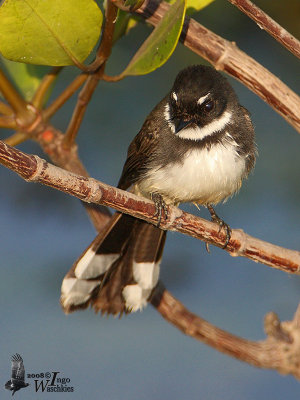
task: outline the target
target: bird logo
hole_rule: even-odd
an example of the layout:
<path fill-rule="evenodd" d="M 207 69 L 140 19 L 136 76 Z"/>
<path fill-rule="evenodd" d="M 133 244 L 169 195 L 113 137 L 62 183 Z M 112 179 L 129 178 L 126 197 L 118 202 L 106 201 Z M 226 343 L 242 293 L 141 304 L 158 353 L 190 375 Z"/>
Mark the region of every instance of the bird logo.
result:
<path fill-rule="evenodd" d="M 29 384 L 25 382 L 25 370 L 23 360 L 19 353 L 17 353 L 11 357 L 11 379 L 5 383 L 5 388 L 8 390 L 12 391 L 12 396 L 17 391 L 28 386 L 29 386 Z"/>

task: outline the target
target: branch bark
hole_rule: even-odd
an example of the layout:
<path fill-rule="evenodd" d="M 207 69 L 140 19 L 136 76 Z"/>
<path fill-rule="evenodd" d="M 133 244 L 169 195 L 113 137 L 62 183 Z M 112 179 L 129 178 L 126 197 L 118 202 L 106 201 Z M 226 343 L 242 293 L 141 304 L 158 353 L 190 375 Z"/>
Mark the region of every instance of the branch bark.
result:
<path fill-rule="evenodd" d="M 183 44 L 202 57 L 211 63 L 216 69 L 224 71 L 240 81 L 265 101 L 281 115 L 300 133 L 300 118 L 299 114 L 300 104 L 300 97 L 270 72 L 252 58 L 238 48 L 234 42 L 230 42 L 217 35 L 194 20 L 186 18 L 181 37 Z M 158 3 L 156 0 L 145 0 L 144 4 L 135 12 L 155 27 L 170 6 L 165 2 Z"/>
<path fill-rule="evenodd" d="M 281 323 L 275 313 L 270 313 L 266 315 L 265 322 L 265 329 L 267 336 L 266 340 L 256 342 L 244 339 L 236 336 L 214 326 L 205 320 L 194 314 L 189 311 L 160 284 L 156 289 L 151 298 L 151 303 L 160 313 L 166 320 L 174 325 L 184 333 L 196 339 L 209 345 L 217 350 L 257 367 L 277 370 L 280 374 L 291 374 L 298 379 L 300 378 L 300 304 L 292 321 L 286 321 Z"/>
<path fill-rule="evenodd" d="M 151 303 L 166 320 L 174 325 L 183 332 L 229 355 L 258 367 L 274 369 L 283 374 L 290 374 L 300 379 L 300 306 L 298 309 L 293 320 L 281 323 L 274 313 L 268 314 L 265 323 L 265 329 L 268 336 L 266 340 L 257 342 L 243 339 L 220 329 L 192 313 L 188 310 L 166 290 L 160 283 L 152 294 Z M 152 202 L 140 199 L 136 196 L 101 183 L 91 178 L 79 176 L 50 164 L 36 156 L 26 154 L 0 141 L 0 162 L 8 168 L 14 171 L 29 182 L 39 182 L 63 191 L 89 202 L 95 202 L 107 205 L 154 223 L 155 206 Z M 190 234 L 191 227 L 194 236 L 211 242 L 217 245 L 220 243 L 218 228 L 211 223 L 183 212 L 173 206 L 170 210 L 169 222 L 163 221 L 164 228 L 176 230 Z M 272 265 L 276 268 L 295 273 L 299 272 L 300 260 L 300 253 L 287 250 L 265 243 L 270 252 L 264 255 L 263 242 L 259 241 L 244 234 L 244 254 L 241 253 L 241 245 L 237 239 L 237 231 L 233 231 L 232 239 L 229 244 L 231 250 L 238 244 L 240 255 L 249 254 L 250 247 L 245 245 L 253 240 L 263 246 L 258 250 L 258 254 L 265 262 L 267 258 L 278 258 L 276 251 L 282 252 L 280 256 L 289 254 L 293 259 L 285 260 L 285 266 L 276 264 Z M 185 232 L 186 226 L 190 228 Z"/>
<path fill-rule="evenodd" d="M 300 58 L 300 42 L 292 35 L 282 27 L 268 15 L 258 7 L 249 0 L 227 0 L 231 3 L 237 7 L 250 18 L 255 21 L 260 28 L 265 30 L 268 33 L 297 57 Z"/>
<path fill-rule="evenodd" d="M 105 205 L 144 220 L 151 223 L 156 224 L 158 220 L 155 216 L 155 206 L 153 202 L 130 193 L 113 187 L 91 178 L 77 175 L 55 166 L 36 156 L 24 153 L 0 141 L 0 163 L 19 174 L 23 178 L 30 182 L 38 182 L 52 187 L 74 196 L 85 202 Z M 242 256 L 286 272 L 300 274 L 300 252 L 283 248 L 250 236 L 240 230 L 234 229 L 226 250 L 231 256 Z M 220 230 L 218 225 L 183 211 L 176 207 L 170 206 L 167 220 L 162 219 L 160 229 L 177 231 L 189 235 L 217 246 L 221 248 L 226 240 L 226 233 Z"/>

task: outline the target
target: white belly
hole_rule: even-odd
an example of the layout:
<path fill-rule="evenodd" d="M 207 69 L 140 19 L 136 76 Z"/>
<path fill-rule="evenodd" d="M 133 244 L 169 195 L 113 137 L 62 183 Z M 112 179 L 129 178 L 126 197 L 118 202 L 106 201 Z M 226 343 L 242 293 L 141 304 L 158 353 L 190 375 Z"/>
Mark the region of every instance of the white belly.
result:
<path fill-rule="evenodd" d="M 239 157 L 235 150 L 235 146 L 227 144 L 216 144 L 210 149 L 194 149 L 187 153 L 184 158 L 182 163 L 172 163 L 162 168 L 158 168 L 149 172 L 147 177 L 138 185 L 138 189 L 144 196 L 148 197 L 151 192 L 159 192 L 167 203 L 194 202 L 201 204 L 216 203 L 227 198 L 239 189 L 242 179 L 245 174 L 245 161 Z"/>

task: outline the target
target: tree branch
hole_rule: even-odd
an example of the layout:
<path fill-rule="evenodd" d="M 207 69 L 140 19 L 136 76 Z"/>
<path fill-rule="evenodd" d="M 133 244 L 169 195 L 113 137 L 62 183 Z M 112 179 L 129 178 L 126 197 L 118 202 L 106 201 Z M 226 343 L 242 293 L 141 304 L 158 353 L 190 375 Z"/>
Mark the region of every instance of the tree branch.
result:
<path fill-rule="evenodd" d="M 56 79 L 58 75 L 61 71 L 63 67 L 53 67 L 44 77 L 41 82 L 39 86 L 35 92 L 33 97 L 32 100 L 32 104 L 37 108 L 41 109 L 43 106 L 43 104 L 50 88 Z"/>
<path fill-rule="evenodd" d="M 150 301 L 153 306 L 159 311 L 163 318 L 174 325 L 184 333 L 196 339 L 209 345 L 217 350 L 260 368 L 274 369 L 283 374 L 291 374 L 300 380 L 300 304 L 292 321 L 286 321 L 281 323 L 275 313 L 268 313 L 265 319 L 265 330 L 268 336 L 266 340 L 257 342 L 244 339 L 229 333 L 216 327 L 200 317 L 192 313 L 187 309 L 165 289 L 161 283 L 160 283 L 155 290 Z"/>
<path fill-rule="evenodd" d="M 130 193 L 113 187 L 91 178 L 80 176 L 50 164 L 34 155 L 28 155 L 0 141 L 0 163 L 19 174 L 24 179 L 31 182 L 38 182 L 52 187 L 74 196 L 85 202 L 105 205 L 144 220 L 150 223 L 156 224 L 155 207 L 153 202 Z M 300 274 L 300 252 L 283 248 L 250 236 L 240 230 L 233 230 L 231 238 L 226 249 L 231 256 L 242 256 L 286 272 Z M 185 212 L 176 207 L 170 206 L 167 220 L 161 220 L 161 229 L 177 231 L 218 246 L 222 247 L 226 239 L 226 233 L 219 230 L 219 225 Z"/>
<path fill-rule="evenodd" d="M 12 146 L 16 146 L 21 143 L 22 143 L 27 140 L 28 140 L 28 136 L 26 133 L 20 132 L 15 132 L 10 136 L 4 139 L 4 142 L 9 145 Z"/>
<path fill-rule="evenodd" d="M 26 102 L 18 92 L 7 78 L 1 69 L 0 70 L 0 91 L 11 107 L 19 118 L 23 120 L 27 120 L 28 119 L 28 115 L 27 104 Z"/>
<path fill-rule="evenodd" d="M 1 101 L 0 102 L 0 114 L 2 114 L 8 116 L 13 114 L 13 111 L 11 107 L 5 103 Z"/>
<path fill-rule="evenodd" d="M 77 147 L 74 143 L 69 149 L 63 146 L 64 135 L 49 124 L 43 127 L 37 134 L 35 138 L 43 150 L 55 164 L 64 168 L 65 170 L 73 172 L 82 176 L 83 177 L 88 177 L 89 175 L 78 156 Z M 93 224 L 97 230 L 101 230 L 103 228 L 110 218 L 110 211 L 105 206 L 96 206 L 83 201 L 83 204 Z"/>
<path fill-rule="evenodd" d="M 300 104 L 300 98 L 288 87 L 260 64 L 239 49 L 234 42 L 230 42 L 217 35 L 192 19 L 186 18 L 181 37 L 183 44 L 202 57 L 211 63 L 216 69 L 225 71 L 241 82 L 264 100 L 289 122 L 300 133 L 300 118 L 299 114 Z M 145 0 L 144 4 L 135 12 L 155 27 L 168 9 L 170 5 L 165 2 L 158 3 L 156 0 Z"/>
<path fill-rule="evenodd" d="M 268 32 L 268 33 L 297 57 L 300 58 L 300 42 L 292 35 L 282 27 L 268 15 L 258 7 L 249 0 L 227 0 L 231 3 L 240 9 L 240 10 L 257 23 L 258 26 Z"/>
<path fill-rule="evenodd" d="M 89 75 L 84 86 L 79 94 L 77 103 L 73 112 L 73 114 L 64 137 L 64 146 L 69 147 L 74 143 L 88 104 L 104 71 L 106 61 L 110 55 L 113 42 L 113 35 L 117 14 L 117 7 L 109 0 L 108 0 L 106 8 L 106 16 L 102 39 L 97 54 L 95 62 L 89 67 L 94 68 L 95 63 L 99 68 Z"/>
<path fill-rule="evenodd" d="M 45 120 L 47 120 L 53 116 L 59 108 L 63 106 L 63 105 L 80 87 L 87 79 L 89 75 L 86 73 L 82 73 L 76 77 L 63 92 L 61 92 L 58 96 L 43 112 L 43 116 Z"/>

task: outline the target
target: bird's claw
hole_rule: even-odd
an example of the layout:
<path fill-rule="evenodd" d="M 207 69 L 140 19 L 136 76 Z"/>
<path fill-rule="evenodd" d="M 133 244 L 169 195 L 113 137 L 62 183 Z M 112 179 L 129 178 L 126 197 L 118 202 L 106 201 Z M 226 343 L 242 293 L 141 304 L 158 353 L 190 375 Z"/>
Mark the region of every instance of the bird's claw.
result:
<path fill-rule="evenodd" d="M 230 240 L 232 231 L 229 225 L 222 220 L 216 213 L 214 209 L 211 205 L 208 205 L 207 207 L 211 215 L 211 220 L 219 225 L 219 233 L 223 227 L 224 228 L 226 235 L 226 240 L 223 246 L 221 247 L 224 249 L 226 248 Z"/>
<path fill-rule="evenodd" d="M 155 217 L 156 215 L 158 220 L 157 225 L 157 227 L 159 227 L 161 222 L 162 216 L 162 212 L 164 212 L 164 216 L 166 221 L 168 217 L 168 207 L 163 199 L 163 197 L 158 193 L 151 193 L 151 198 L 152 200 L 155 204 L 156 211 L 154 215 Z"/>

